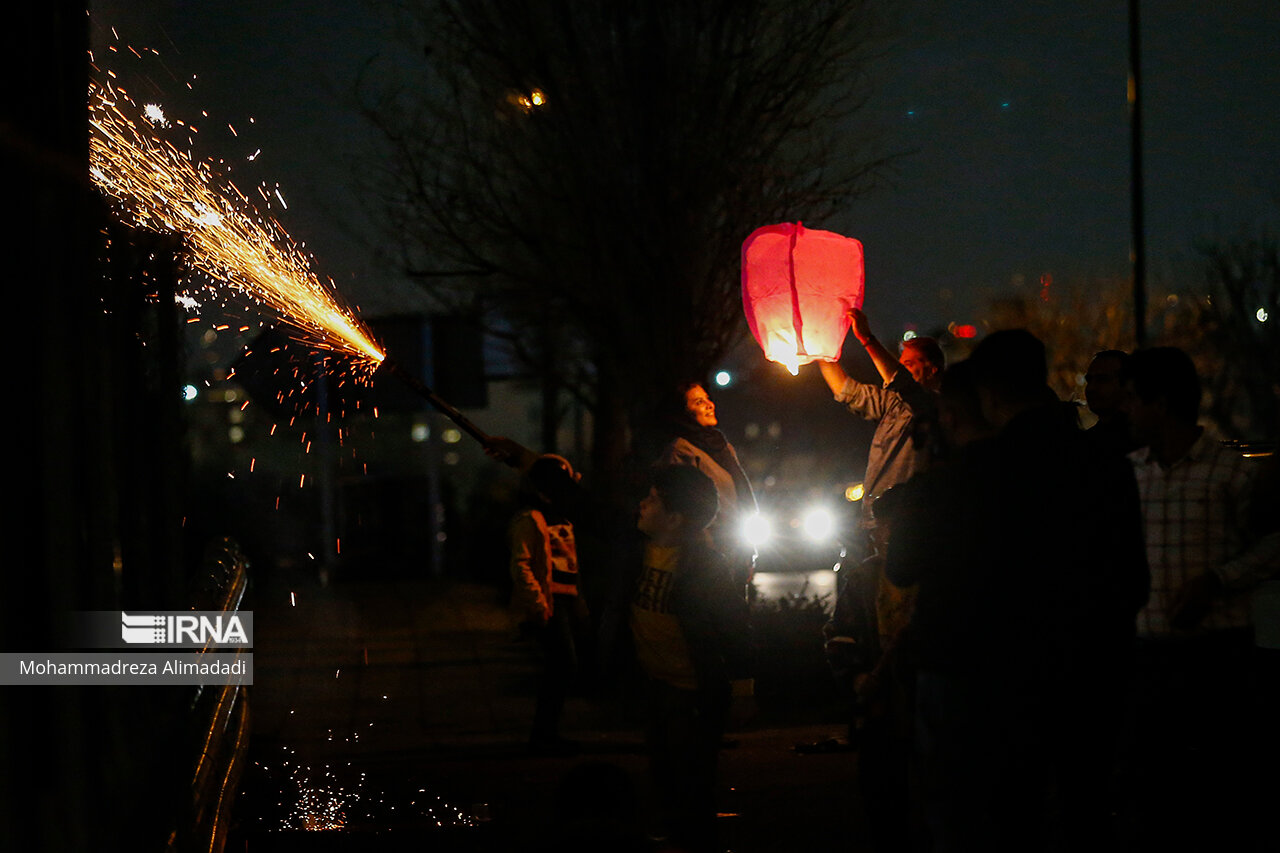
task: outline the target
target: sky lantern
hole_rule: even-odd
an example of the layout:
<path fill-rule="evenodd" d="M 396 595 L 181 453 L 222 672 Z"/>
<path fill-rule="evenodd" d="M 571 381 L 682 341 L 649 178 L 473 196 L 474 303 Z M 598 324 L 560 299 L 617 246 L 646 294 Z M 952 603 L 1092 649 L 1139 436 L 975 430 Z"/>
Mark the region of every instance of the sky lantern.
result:
<path fill-rule="evenodd" d="M 863 248 L 860 241 L 827 231 L 805 229 L 801 223 L 785 223 L 758 228 L 744 241 L 742 249 L 742 284 L 744 309 L 750 329 L 769 360 L 783 364 L 795 376 L 800 366 L 816 360 L 837 361 L 850 324 L 847 312 L 862 305 L 864 288 Z"/>

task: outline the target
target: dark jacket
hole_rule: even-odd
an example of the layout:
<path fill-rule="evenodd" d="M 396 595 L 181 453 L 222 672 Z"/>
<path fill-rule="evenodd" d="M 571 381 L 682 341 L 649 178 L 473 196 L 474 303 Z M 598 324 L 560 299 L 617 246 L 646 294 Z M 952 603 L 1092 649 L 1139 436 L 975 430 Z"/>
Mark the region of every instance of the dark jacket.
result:
<path fill-rule="evenodd" d="M 956 461 L 911 480 L 897 497 L 892 536 L 886 556 L 886 576 L 899 586 L 921 584 L 911 626 L 923 669 L 999 673 L 1018 668 L 1052 677 L 1121 652 L 1133 638 L 1136 615 L 1146 601 L 1149 583 L 1136 484 L 1122 457 L 1102 451 L 1063 416 L 1058 406 L 1043 406 L 1018 415 L 994 438 L 969 446 Z"/>

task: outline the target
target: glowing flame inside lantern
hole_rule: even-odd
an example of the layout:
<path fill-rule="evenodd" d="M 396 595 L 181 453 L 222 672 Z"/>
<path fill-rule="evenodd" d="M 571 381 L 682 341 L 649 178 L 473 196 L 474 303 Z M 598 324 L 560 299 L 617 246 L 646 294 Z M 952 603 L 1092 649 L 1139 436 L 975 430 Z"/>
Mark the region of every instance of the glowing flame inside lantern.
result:
<path fill-rule="evenodd" d="M 786 223 L 759 228 L 744 241 L 742 253 L 744 311 L 753 334 L 768 359 L 784 365 L 794 376 L 801 366 L 816 360 L 837 361 L 849 326 L 848 310 L 862 306 L 864 283 L 863 252 L 861 242 L 832 232 L 805 229 L 801 223 Z"/>

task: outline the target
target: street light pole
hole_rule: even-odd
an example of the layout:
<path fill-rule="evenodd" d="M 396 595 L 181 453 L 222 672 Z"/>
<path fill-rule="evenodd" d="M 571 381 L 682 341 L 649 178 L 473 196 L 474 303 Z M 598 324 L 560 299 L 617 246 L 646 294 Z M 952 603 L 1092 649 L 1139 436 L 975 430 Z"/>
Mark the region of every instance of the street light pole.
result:
<path fill-rule="evenodd" d="M 1129 0 L 1129 51 L 1128 108 L 1130 129 L 1131 195 L 1131 246 L 1130 255 L 1132 278 L 1135 348 L 1142 348 L 1146 343 L 1146 317 L 1147 309 L 1143 188 L 1142 133 L 1140 88 L 1141 46 L 1141 33 L 1139 7 L 1140 0 Z"/>

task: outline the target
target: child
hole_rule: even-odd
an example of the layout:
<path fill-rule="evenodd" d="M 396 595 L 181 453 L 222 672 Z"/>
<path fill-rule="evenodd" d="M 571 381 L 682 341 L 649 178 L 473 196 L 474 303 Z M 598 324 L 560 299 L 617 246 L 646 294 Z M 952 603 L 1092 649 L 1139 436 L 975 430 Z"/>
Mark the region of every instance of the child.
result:
<path fill-rule="evenodd" d="M 732 679 L 742 674 L 747 644 L 747 604 L 725 558 L 711 548 L 706 530 L 717 512 L 718 498 L 714 484 L 705 474 L 689 466 L 664 466 L 655 470 L 650 493 L 640 502 L 637 527 L 648 539 L 630 606 L 630 621 L 637 657 L 648 678 L 647 739 L 650 757 L 650 774 L 661 827 L 675 846 L 691 850 L 715 849 L 714 791 L 718 753 L 730 703 Z"/>
<path fill-rule="evenodd" d="M 524 630 L 537 638 L 544 657 L 529 748 L 536 753 L 572 753 L 574 745 L 559 735 L 559 721 L 567 693 L 578 671 L 578 647 L 587 620 L 586 610 L 578 591 L 578 559 L 573 527 L 558 502 L 549 497 L 546 483 L 564 479 L 576 483 L 577 477 L 566 459 L 548 453 L 533 462 L 526 476 L 526 507 L 514 517 L 510 530 L 510 569 L 513 581 L 513 606 Z"/>

